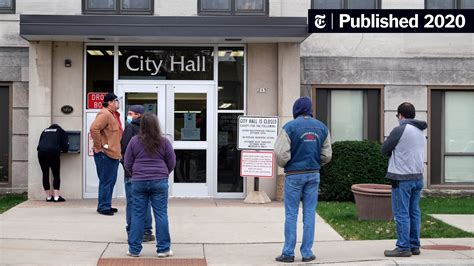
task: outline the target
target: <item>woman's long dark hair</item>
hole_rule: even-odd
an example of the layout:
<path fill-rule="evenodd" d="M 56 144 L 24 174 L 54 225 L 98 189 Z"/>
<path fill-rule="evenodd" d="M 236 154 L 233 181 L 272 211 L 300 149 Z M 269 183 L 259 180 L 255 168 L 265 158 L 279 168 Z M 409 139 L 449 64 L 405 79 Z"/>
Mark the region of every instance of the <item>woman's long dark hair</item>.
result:
<path fill-rule="evenodd" d="M 145 150 L 148 154 L 152 154 L 158 152 L 159 145 L 161 141 L 162 136 L 162 132 L 160 128 L 158 120 L 156 115 L 151 113 L 145 113 L 142 118 L 140 125 L 139 138 L 144 146 Z"/>

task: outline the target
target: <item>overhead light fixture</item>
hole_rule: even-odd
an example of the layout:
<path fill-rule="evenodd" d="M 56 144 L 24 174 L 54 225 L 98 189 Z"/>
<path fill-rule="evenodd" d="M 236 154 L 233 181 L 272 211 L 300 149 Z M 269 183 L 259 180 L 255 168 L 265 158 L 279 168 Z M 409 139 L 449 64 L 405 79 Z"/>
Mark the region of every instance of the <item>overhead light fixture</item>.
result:
<path fill-rule="evenodd" d="M 99 50 L 87 50 L 88 53 L 93 56 L 104 56 L 104 54 Z"/>
<path fill-rule="evenodd" d="M 232 53 L 231 51 L 231 56 L 234 57 L 241 57 L 245 54 L 244 53 L 243 51 L 233 51 Z"/>
<path fill-rule="evenodd" d="M 226 55 L 226 51 L 219 51 L 218 54 L 219 57 L 224 57 Z"/>
<path fill-rule="evenodd" d="M 231 107 L 233 105 L 230 103 L 224 103 L 220 105 L 219 108 L 224 109 Z"/>
<path fill-rule="evenodd" d="M 111 56 L 113 56 L 113 54 L 114 54 L 112 50 L 106 50 L 106 53 Z"/>
<path fill-rule="evenodd" d="M 223 90 L 225 88 L 222 86 L 218 86 L 218 91 Z"/>

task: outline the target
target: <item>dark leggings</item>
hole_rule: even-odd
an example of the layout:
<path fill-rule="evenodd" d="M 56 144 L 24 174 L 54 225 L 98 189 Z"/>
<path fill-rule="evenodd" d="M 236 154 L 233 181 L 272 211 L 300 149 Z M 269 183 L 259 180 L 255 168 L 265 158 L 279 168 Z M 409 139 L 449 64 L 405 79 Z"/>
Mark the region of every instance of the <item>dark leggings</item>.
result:
<path fill-rule="evenodd" d="M 53 175 L 53 186 L 54 190 L 59 190 L 60 188 L 60 156 L 52 153 L 44 152 L 38 152 L 38 157 L 42 172 L 43 176 L 43 184 L 44 190 L 50 190 L 49 173 L 49 171 L 50 167 Z"/>

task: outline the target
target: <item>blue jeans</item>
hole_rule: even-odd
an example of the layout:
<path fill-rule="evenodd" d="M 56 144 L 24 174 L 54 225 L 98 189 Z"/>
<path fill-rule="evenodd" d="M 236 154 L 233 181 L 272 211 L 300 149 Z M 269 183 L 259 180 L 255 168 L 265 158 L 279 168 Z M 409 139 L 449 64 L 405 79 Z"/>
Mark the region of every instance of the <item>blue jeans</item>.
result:
<path fill-rule="evenodd" d="M 282 254 L 286 256 L 293 256 L 297 238 L 297 220 L 300 200 L 303 200 L 303 237 L 300 250 L 303 257 L 308 258 L 313 255 L 312 248 L 314 240 L 315 228 L 315 221 L 317 201 L 320 178 L 320 173 L 308 173 L 304 174 L 287 175 L 285 179 L 284 195 L 285 213 L 285 241 Z"/>
<path fill-rule="evenodd" d="M 139 254 L 142 249 L 142 244 L 144 232 L 144 226 L 147 207 L 150 201 L 152 207 L 155 220 L 155 231 L 157 243 L 156 246 L 158 253 L 170 251 L 171 241 L 169 231 L 168 214 L 167 210 L 168 200 L 168 178 L 149 181 L 132 181 L 133 208 L 131 229 L 128 240 L 129 248 L 129 252 L 133 254 Z"/>
<path fill-rule="evenodd" d="M 133 203 L 132 184 L 131 177 L 125 176 L 124 181 L 125 190 L 126 198 L 126 223 L 127 223 L 126 227 L 127 235 L 130 231 L 131 222 L 133 209 L 132 205 Z M 152 233 L 152 226 L 151 205 L 149 201 L 148 205 L 145 218 L 145 232 L 143 233 L 151 235 Z"/>
<path fill-rule="evenodd" d="M 97 173 L 99 180 L 98 200 L 98 204 L 97 211 L 103 211 L 110 210 L 112 201 L 113 190 L 117 179 L 117 173 L 119 164 L 119 160 L 110 158 L 102 152 L 94 153 L 94 159 L 96 166 Z"/>
<path fill-rule="evenodd" d="M 397 235 L 397 241 L 396 245 L 400 250 L 407 251 L 413 248 L 420 248 L 420 237 L 421 215 L 419 205 L 421 193 L 423 186 L 423 180 L 408 180 L 406 181 L 392 181 L 392 209 L 396 225 Z"/>

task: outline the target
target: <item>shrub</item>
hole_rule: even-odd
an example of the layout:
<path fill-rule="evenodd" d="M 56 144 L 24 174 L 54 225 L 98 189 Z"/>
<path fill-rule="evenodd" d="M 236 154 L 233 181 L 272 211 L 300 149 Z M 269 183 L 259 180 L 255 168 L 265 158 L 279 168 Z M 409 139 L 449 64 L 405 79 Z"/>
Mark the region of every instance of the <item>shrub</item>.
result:
<path fill-rule="evenodd" d="M 343 141 L 332 144 L 333 153 L 331 162 L 321 168 L 320 194 L 319 198 L 323 200 L 332 201 L 354 201 L 351 189 L 352 184 L 365 183 L 376 183 L 380 184 L 387 183 L 385 177 L 388 163 L 388 159 L 381 155 L 380 150 L 381 146 L 379 143 L 371 141 Z"/>

